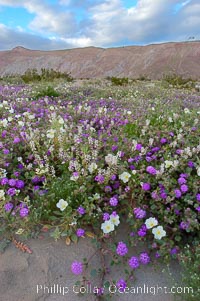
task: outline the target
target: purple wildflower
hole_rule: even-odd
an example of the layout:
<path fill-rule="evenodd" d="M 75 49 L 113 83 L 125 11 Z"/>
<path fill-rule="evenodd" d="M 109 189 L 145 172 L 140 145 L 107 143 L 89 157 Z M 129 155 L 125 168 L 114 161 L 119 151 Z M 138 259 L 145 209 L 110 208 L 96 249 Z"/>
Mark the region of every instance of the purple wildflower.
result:
<path fill-rule="evenodd" d="M 180 190 L 179 189 L 175 189 L 174 191 L 176 198 L 181 198 L 182 194 Z"/>
<path fill-rule="evenodd" d="M 78 275 L 82 273 L 83 271 L 83 266 L 82 262 L 74 261 L 71 266 L 71 270 L 73 274 Z"/>
<path fill-rule="evenodd" d="M 77 211 L 80 215 L 84 215 L 85 214 L 85 210 L 82 206 L 79 206 L 78 210 L 77 208 Z"/>
<path fill-rule="evenodd" d="M 176 209 L 174 211 L 176 215 L 180 215 L 180 210 Z"/>
<path fill-rule="evenodd" d="M 142 185 L 142 189 L 146 191 L 150 190 L 151 188 L 151 187 L 150 183 L 143 183 Z"/>
<path fill-rule="evenodd" d="M 179 175 L 181 176 L 179 177 L 188 178 L 188 174 L 184 173 Z"/>
<path fill-rule="evenodd" d="M 160 149 L 160 147 L 155 147 L 150 150 L 154 153 L 159 151 Z"/>
<path fill-rule="evenodd" d="M 2 138 L 5 138 L 7 133 L 7 131 L 5 129 L 2 133 Z"/>
<path fill-rule="evenodd" d="M 104 176 L 99 174 L 99 176 L 98 174 L 95 178 L 95 182 L 96 181 L 101 184 L 104 182 Z"/>
<path fill-rule="evenodd" d="M 15 137 L 13 141 L 14 144 L 16 144 L 20 142 L 22 140 L 18 137 Z"/>
<path fill-rule="evenodd" d="M 133 158 L 129 158 L 128 161 L 128 163 L 131 163 L 135 160 Z"/>
<path fill-rule="evenodd" d="M 119 242 L 116 249 L 116 253 L 120 256 L 124 256 L 128 253 L 128 249 L 125 243 L 121 242 Z"/>
<path fill-rule="evenodd" d="M 105 186 L 104 191 L 107 192 L 111 192 L 112 191 L 112 187 L 110 186 Z"/>
<path fill-rule="evenodd" d="M 14 172 L 14 176 L 19 177 L 20 173 L 16 171 Z"/>
<path fill-rule="evenodd" d="M 1 185 L 5 185 L 8 184 L 8 178 L 4 177 L 6 178 L 2 178 L 1 181 Z"/>
<path fill-rule="evenodd" d="M 111 200 L 109 202 L 111 206 L 117 206 L 118 202 L 117 196 L 116 198 L 115 196 L 109 199 Z"/>
<path fill-rule="evenodd" d="M 24 168 L 23 164 L 19 163 L 21 164 L 18 164 L 18 169 L 23 169 Z"/>
<path fill-rule="evenodd" d="M 185 178 L 182 177 L 178 179 L 178 183 L 181 185 L 186 183 L 187 182 Z"/>
<path fill-rule="evenodd" d="M 182 184 L 180 188 L 183 193 L 186 193 L 188 190 L 188 186 L 184 184 L 183 185 Z"/>
<path fill-rule="evenodd" d="M 195 164 L 191 161 L 188 162 L 188 167 L 190 168 L 194 168 L 195 166 Z"/>
<path fill-rule="evenodd" d="M 137 233 L 139 235 L 137 236 L 143 237 L 147 234 L 147 230 L 146 225 L 142 225 L 140 229 L 139 229 Z"/>
<path fill-rule="evenodd" d="M 110 219 L 110 217 L 109 213 L 104 213 L 103 216 L 103 220 L 106 221 Z"/>
<path fill-rule="evenodd" d="M 176 154 L 181 155 L 181 154 L 183 151 L 184 150 L 178 149 L 176 150 Z"/>
<path fill-rule="evenodd" d="M 112 175 L 110 179 L 113 181 L 117 180 L 116 179 L 116 175 Z"/>
<path fill-rule="evenodd" d="M 16 183 L 15 187 L 19 189 L 25 188 L 24 187 L 25 185 L 23 180 L 17 180 Z"/>
<path fill-rule="evenodd" d="M 141 151 L 142 147 L 142 144 L 137 144 L 135 148 L 135 150 Z"/>
<path fill-rule="evenodd" d="M 4 149 L 3 151 L 3 155 L 4 154 L 6 155 L 10 153 L 9 149 Z"/>
<path fill-rule="evenodd" d="M 199 192 L 196 196 L 197 201 L 199 201 L 200 203 L 200 194 Z"/>
<path fill-rule="evenodd" d="M 200 211 L 200 207 L 199 205 L 196 209 L 199 213 Z"/>
<path fill-rule="evenodd" d="M 162 191 L 160 194 L 160 196 L 162 199 L 166 199 L 167 197 L 167 196 L 166 192 Z"/>
<path fill-rule="evenodd" d="M 145 217 L 146 215 L 146 211 L 141 209 L 142 208 L 134 208 L 133 213 L 134 213 L 136 218 L 139 219 L 141 219 Z"/>
<path fill-rule="evenodd" d="M 148 254 L 149 253 L 144 252 L 140 254 L 140 262 L 143 264 L 148 264 L 150 262 L 150 258 Z"/>
<path fill-rule="evenodd" d="M 151 193 L 151 197 L 154 199 L 158 199 L 158 197 L 159 197 L 157 192 L 155 191 Z"/>
<path fill-rule="evenodd" d="M 118 148 L 118 146 L 117 145 L 113 145 L 111 149 L 112 149 L 113 152 L 117 150 Z"/>
<path fill-rule="evenodd" d="M 174 255 L 178 253 L 178 249 L 179 248 L 175 247 L 171 249 L 170 252 L 171 255 Z"/>
<path fill-rule="evenodd" d="M 155 258 L 160 258 L 161 256 L 159 252 L 157 251 L 155 254 Z"/>
<path fill-rule="evenodd" d="M 149 174 L 156 175 L 157 171 L 156 170 L 153 166 L 148 166 L 146 169 L 146 170 Z"/>
<path fill-rule="evenodd" d="M 16 184 L 16 180 L 14 179 L 9 179 L 8 184 L 10 185 L 8 186 L 14 187 Z"/>
<path fill-rule="evenodd" d="M 32 181 L 31 179 L 32 183 L 36 184 L 40 182 L 40 180 L 41 182 L 40 177 L 36 176 L 33 178 L 32 177 Z"/>
<path fill-rule="evenodd" d="M 125 187 L 125 192 L 129 192 L 130 191 L 130 187 L 128 186 Z"/>
<path fill-rule="evenodd" d="M 167 139 L 165 138 L 161 138 L 160 143 L 162 144 L 166 144 L 167 143 Z"/>
<path fill-rule="evenodd" d="M 100 288 L 96 288 L 95 291 L 95 295 L 100 296 L 102 296 L 104 293 L 104 288 L 102 287 L 98 287 Z"/>
<path fill-rule="evenodd" d="M 189 223 L 187 222 L 182 221 L 180 224 L 180 229 L 184 230 L 188 229 L 189 225 Z"/>
<path fill-rule="evenodd" d="M 119 279 L 116 284 L 116 285 L 120 292 L 124 292 L 127 285 L 124 279 Z"/>
<path fill-rule="evenodd" d="M 25 208 L 21 208 L 20 211 L 20 217 L 22 217 L 22 218 L 27 216 L 29 213 L 29 211 L 27 207 L 23 207 Z"/>
<path fill-rule="evenodd" d="M 129 265 L 132 269 L 135 269 L 139 267 L 139 261 L 137 257 L 133 256 L 129 259 L 128 263 Z"/>
<path fill-rule="evenodd" d="M 117 181 L 113 184 L 113 188 L 116 189 L 118 189 L 120 185 L 120 183 L 121 182 Z"/>
<path fill-rule="evenodd" d="M 14 188 L 9 188 L 6 193 L 8 194 L 6 195 L 13 196 L 16 194 L 16 189 Z"/>
<path fill-rule="evenodd" d="M 9 202 L 5 204 L 4 207 L 5 211 L 7 212 L 11 211 L 14 206 L 11 202 Z"/>
<path fill-rule="evenodd" d="M 78 230 L 77 228 L 76 235 L 79 237 L 83 237 L 85 234 L 85 230 L 80 228 Z"/>

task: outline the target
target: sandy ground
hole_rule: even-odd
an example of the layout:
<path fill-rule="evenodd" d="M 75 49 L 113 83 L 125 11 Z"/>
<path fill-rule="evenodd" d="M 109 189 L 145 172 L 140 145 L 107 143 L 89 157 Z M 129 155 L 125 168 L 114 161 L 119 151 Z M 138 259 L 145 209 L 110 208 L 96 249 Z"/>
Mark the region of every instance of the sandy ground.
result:
<path fill-rule="evenodd" d="M 100 277 L 92 277 L 92 283 L 84 288 L 86 293 L 81 295 L 77 294 L 79 290 L 75 284 L 77 280 L 80 280 L 80 276 L 76 276 L 72 274 L 70 269 L 71 263 L 75 260 L 81 261 L 85 256 L 87 258 L 95 252 L 95 248 L 90 238 L 80 239 L 78 243 L 67 246 L 64 239 L 56 241 L 46 235 L 43 238 L 31 239 L 25 242 L 32 249 L 33 254 L 24 253 L 15 247 L 13 243 L 9 244 L 3 253 L 0 253 L 0 301 L 62 301 L 66 300 L 71 301 L 89 301 L 98 300 L 91 291 L 100 285 Z M 124 294 L 117 294 L 114 287 L 109 289 L 113 292 L 111 300 L 116 301 L 130 301 L 134 300 L 139 301 L 174 301 L 175 294 L 169 293 L 172 286 L 177 286 L 173 279 L 175 278 L 180 285 L 180 269 L 177 263 L 172 261 L 170 269 L 173 275 L 172 278 L 167 271 L 162 272 L 164 266 L 150 264 L 139 269 L 135 273 L 136 279 L 133 280 L 131 285 Z M 113 266 L 107 278 L 119 280 L 123 275 L 123 268 L 120 266 Z M 100 265 L 100 256 L 93 256 L 91 263 L 93 268 L 98 268 Z M 122 231 L 117 238 L 123 240 L 124 235 Z M 134 249 L 130 251 L 133 255 L 139 251 Z M 109 292 L 107 288 L 104 292 Z M 101 298 L 100 300 L 106 300 L 105 298 Z"/>

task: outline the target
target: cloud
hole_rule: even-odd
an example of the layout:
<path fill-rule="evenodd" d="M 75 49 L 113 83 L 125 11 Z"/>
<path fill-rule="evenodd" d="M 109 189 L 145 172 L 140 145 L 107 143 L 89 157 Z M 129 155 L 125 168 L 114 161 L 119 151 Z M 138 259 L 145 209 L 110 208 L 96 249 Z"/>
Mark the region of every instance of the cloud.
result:
<path fill-rule="evenodd" d="M 19 30 L 13 30 L 2 24 L 0 24 L 0 49 L 2 50 L 6 50 L 11 49 L 19 45 L 28 48 L 38 50 L 36 49 L 46 50 L 50 50 L 63 49 L 70 48 L 74 47 L 74 45 L 60 39 L 50 39 L 35 35 Z"/>
<path fill-rule="evenodd" d="M 169 41 L 172 39 L 177 41 L 183 39 L 184 32 L 191 33 L 191 35 L 195 26 L 195 32 L 198 31 L 197 25 L 199 25 L 199 21 L 198 14 L 200 14 L 199 6 L 200 4 L 198 0 L 191 1 L 169 0 L 158 1 L 152 0 L 138 0 L 137 5 L 129 8 L 128 9 L 123 6 L 123 2 L 119 0 L 114 0 L 110 1 L 106 1 L 93 7 L 90 9 L 91 17 L 90 23 L 85 30 L 86 30 L 87 36 L 90 36 L 94 44 L 100 46 L 104 45 L 109 47 L 117 43 L 123 43 L 124 39 L 127 42 L 134 44 L 146 44 L 156 42 Z M 174 4 L 183 4 L 177 14 L 174 14 Z M 184 25 L 187 19 L 188 26 Z M 192 8 L 195 2 L 195 7 L 193 10 Z M 187 12 L 191 10 L 193 11 L 191 13 Z"/>
<path fill-rule="evenodd" d="M 14 1 L 12 0 L 0 0 L 0 5 L 16 7 L 22 7 L 26 9 L 30 13 L 34 14 L 35 16 L 29 25 L 29 27 L 32 31 L 47 34 L 52 33 L 60 35 L 68 35 L 73 32 L 77 31 L 77 26 L 74 14 L 68 10 L 63 10 L 57 5 L 50 4 L 44 1 L 36 0 L 29 1 L 25 0 Z"/>
<path fill-rule="evenodd" d="M 33 33 L 31 35 L 24 29 L 19 26 L 17 30 L 12 30 L 7 27 L 1 28 L 0 37 L 0 47 L 6 49 L 4 45 L 20 45 L 30 48 L 48 49 L 93 46 L 108 47 L 129 44 L 145 44 L 158 42 L 171 41 L 187 40 L 189 36 L 194 36 L 200 38 L 199 34 L 200 22 L 200 0 L 138 0 L 136 5 L 128 8 L 125 5 L 125 0 L 63 0 L 57 1 L 57 4 L 51 2 L 38 0 L 26 1 L 28 0 L 0 0 L 0 5 L 25 8 L 29 13 L 33 14 L 33 18 L 28 25 L 29 30 Z M 5 38 L 5 31 L 9 35 Z M 174 10 L 177 4 L 178 9 Z M 6 43 L 3 42 L 2 37 Z"/>

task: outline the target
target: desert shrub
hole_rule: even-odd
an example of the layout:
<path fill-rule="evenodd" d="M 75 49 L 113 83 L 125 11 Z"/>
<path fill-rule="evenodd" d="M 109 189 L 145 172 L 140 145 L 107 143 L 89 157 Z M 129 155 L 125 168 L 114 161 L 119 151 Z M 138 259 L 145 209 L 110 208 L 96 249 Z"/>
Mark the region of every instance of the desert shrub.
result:
<path fill-rule="evenodd" d="M 44 88 L 37 92 L 36 96 L 35 94 L 36 99 L 41 98 L 46 96 L 51 97 L 56 97 L 60 96 L 60 93 L 53 88 L 52 86 L 48 86 L 47 88 Z"/>
<path fill-rule="evenodd" d="M 183 300 L 186 301 L 199 301 L 200 291 L 199 287 L 200 279 L 200 245 L 198 242 L 195 246 L 195 244 L 191 245 L 186 244 L 183 251 L 180 252 L 179 258 L 182 269 L 183 267 L 182 276 L 182 286 L 191 288 L 190 293 L 190 294 L 186 295 L 185 293 L 183 296 Z"/>
<path fill-rule="evenodd" d="M 22 80 L 26 83 L 35 82 L 35 81 L 39 81 L 41 80 L 41 76 L 38 73 L 37 69 L 29 69 L 22 75 L 21 76 Z"/>
<path fill-rule="evenodd" d="M 183 78 L 182 76 L 175 74 L 168 74 L 170 75 L 165 75 L 163 79 L 163 81 L 174 87 L 183 88 L 193 88 L 195 85 L 195 81 L 190 78 Z"/>
<path fill-rule="evenodd" d="M 58 71 L 51 69 L 47 69 L 43 68 L 39 71 L 36 69 L 29 69 L 22 75 L 21 76 L 22 80 L 26 83 L 28 83 L 40 81 L 52 81 L 56 79 L 63 79 L 69 82 L 72 82 L 73 80 L 73 79 L 70 74 L 66 73 L 62 73 Z"/>
<path fill-rule="evenodd" d="M 140 81 L 149 81 L 150 80 L 147 75 L 140 75 L 138 79 Z"/>
<path fill-rule="evenodd" d="M 110 78 L 112 85 L 121 86 L 127 85 L 129 83 L 129 79 L 124 77 L 122 78 L 114 77 L 112 77 Z"/>

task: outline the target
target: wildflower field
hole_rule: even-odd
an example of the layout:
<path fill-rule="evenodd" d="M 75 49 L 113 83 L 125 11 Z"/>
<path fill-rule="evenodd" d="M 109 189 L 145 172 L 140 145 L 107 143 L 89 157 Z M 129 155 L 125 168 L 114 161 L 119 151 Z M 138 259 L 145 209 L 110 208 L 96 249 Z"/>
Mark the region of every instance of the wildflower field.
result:
<path fill-rule="evenodd" d="M 0 236 L 24 238 L 32 237 L 42 229 L 47 229 L 55 240 L 65 236 L 66 243 L 76 242 L 86 236 L 90 237 L 103 257 L 109 256 L 111 265 L 121 264 L 125 276 L 120 279 L 111 279 L 122 292 L 132 280 L 136 269 L 143 265 L 165 262 L 174 259 L 182 261 L 186 268 L 191 287 L 199 284 L 199 258 L 200 254 L 199 231 L 200 191 L 200 93 L 192 90 L 163 87 L 160 82 L 153 83 L 137 82 L 122 87 L 112 86 L 108 83 L 87 81 L 81 86 L 63 82 L 56 82 L 47 97 L 43 86 L 42 94 L 40 84 L 4 85 L 0 86 L 0 221 Z M 77 274 L 79 281 L 89 281 L 84 274 L 89 265 L 89 259 L 78 258 L 71 266 L 72 273 Z M 129 230 L 123 241 L 115 241 L 115 234 L 125 223 Z M 138 244 L 144 243 L 144 251 L 138 254 L 131 251 Z M 98 272 L 105 276 L 108 267 L 102 266 L 99 271 L 91 270 L 91 276 Z M 198 300 L 198 294 L 190 296 L 191 300 Z M 96 294 L 103 295 L 101 286 Z M 102 275 L 102 287 L 113 283 L 103 283 Z"/>

